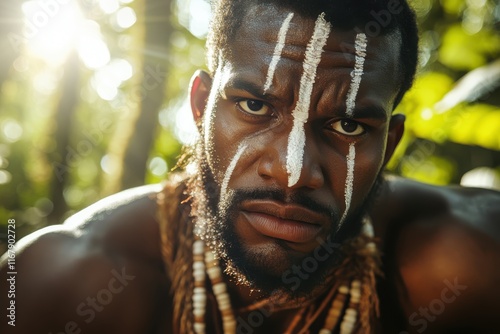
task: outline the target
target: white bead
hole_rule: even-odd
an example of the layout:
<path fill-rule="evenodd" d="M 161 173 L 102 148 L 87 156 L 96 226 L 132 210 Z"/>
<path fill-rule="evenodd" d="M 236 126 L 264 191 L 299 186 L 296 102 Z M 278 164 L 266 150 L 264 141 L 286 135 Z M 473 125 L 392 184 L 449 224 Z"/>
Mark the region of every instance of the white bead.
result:
<path fill-rule="evenodd" d="M 213 252 L 211 251 L 207 251 L 205 254 L 205 262 L 211 262 L 215 260 L 215 256 Z"/>
<path fill-rule="evenodd" d="M 326 329 L 321 329 L 319 333 L 320 334 L 332 334 L 332 332 L 330 330 Z"/>
<path fill-rule="evenodd" d="M 196 316 L 203 317 L 205 314 L 205 308 L 201 309 L 195 308 L 193 310 L 193 315 Z"/>
<path fill-rule="evenodd" d="M 354 328 L 354 326 L 353 325 L 349 323 L 344 323 L 344 321 L 341 325 L 341 327 L 340 334 L 351 334 Z"/>
<path fill-rule="evenodd" d="M 365 218 L 363 221 L 362 233 L 365 235 L 369 237 L 373 237 L 374 235 L 374 231 L 373 226 L 369 217 L 365 217 Z"/>
<path fill-rule="evenodd" d="M 206 303 L 200 302 L 193 302 L 193 309 L 204 310 L 206 307 Z"/>
<path fill-rule="evenodd" d="M 193 267 L 192 265 L 194 271 L 199 270 L 203 270 L 204 272 L 205 268 L 205 264 L 203 262 L 197 261 L 193 263 Z"/>
<path fill-rule="evenodd" d="M 356 320 L 357 320 L 355 316 L 349 315 L 346 314 L 343 319 L 344 319 L 344 321 L 354 324 L 355 324 Z"/>
<path fill-rule="evenodd" d="M 193 254 L 196 255 L 200 255 L 204 253 L 204 242 L 201 240 L 195 240 L 193 244 Z"/>
<path fill-rule="evenodd" d="M 200 334 L 205 333 L 205 324 L 203 323 L 196 323 L 196 321 L 193 325 L 195 332 Z"/>
<path fill-rule="evenodd" d="M 346 311 L 346 315 L 350 315 L 356 317 L 357 315 L 357 311 L 355 309 L 349 308 Z"/>
<path fill-rule="evenodd" d="M 206 289 L 203 287 L 195 287 L 193 290 L 193 294 L 206 294 Z"/>
<path fill-rule="evenodd" d="M 215 284 L 212 288 L 214 292 L 215 295 L 218 295 L 226 292 L 227 291 L 226 284 L 222 282 Z"/>
<path fill-rule="evenodd" d="M 207 274 L 209 275 L 210 279 L 218 278 L 222 276 L 222 273 L 220 268 L 218 267 L 207 268 Z"/>
<path fill-rule="evenodd" d="M 192 298 L 193 302 L 206 302 L 207 298 L 208 297 L 204 294 L 194 294 Z"/>

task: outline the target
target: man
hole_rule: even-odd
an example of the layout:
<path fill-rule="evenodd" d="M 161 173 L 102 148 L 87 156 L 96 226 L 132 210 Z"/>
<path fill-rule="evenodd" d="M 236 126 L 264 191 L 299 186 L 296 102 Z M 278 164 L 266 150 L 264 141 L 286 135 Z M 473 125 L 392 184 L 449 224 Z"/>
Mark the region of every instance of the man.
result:
<path fill-rule="evenodd" d="M 493 191 L 430 186 L 381 174 L 402 135 L 405 117 L 391 114 L 411 84 L 416 64 L 417 42 L 415 20 L 406 3 L 397 1 L 265 1 L 223 0 L 217 5 L 207 44 L 210 74 L 199 71 L 191 83 L 191 107 L 201 135 L 187 162 L 185 175 L 173 175 L 162 189 L 152 186 L 129 190 L 105 199 L 68 219 L 63 225 L 48 227 L 25 238 L 17 244 L 15 286 L 15 328 L 2 321 L 1 333 L 423 333 L 497 333 L 500 328 L 498 313 L 500 305 L 500 261 L 499 194 Z M 2 277 L 9 271 L 4 257 Z M 383 26 L 373 15 L 384 16 Z M 2 278 L 2 291 L 7 291 L 6 280 Z M 2 299 L 1 310 L 11 307 Z M 375 237 L 370 231 L 372 221 Z"/>

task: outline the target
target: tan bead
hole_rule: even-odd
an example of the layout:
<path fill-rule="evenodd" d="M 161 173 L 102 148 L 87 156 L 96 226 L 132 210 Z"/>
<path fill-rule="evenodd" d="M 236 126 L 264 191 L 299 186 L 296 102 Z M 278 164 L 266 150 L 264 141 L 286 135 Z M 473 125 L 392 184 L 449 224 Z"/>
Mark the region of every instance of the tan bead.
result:
<path fill-rule="evenodd" d="M 230 308 L 222 310 L 221 311 L 222 317 L 231 317 L 235 316 L 233 314 L 233 310 Z"/>
<path fill-rule="evenodd" d="M 215 285 L 220 283 L 224 283 L 222 276 L 220 277 L 210 278 L 212 285 Z"/>
<path fill-rule="evenodd" d="M 332 334 L 332 331 L 331 331 L 327 329 L 321 329 L 319 333 L 320 334 Z"/>
<path fill-rule="evenodd" d="M 193 261 L 195 262 L 199 262 L 203 263 L 204 262 L 204 258 L 203 255 L 194 255 L 193 257 Z"/>
<path fill-rule="evenodd" d="M 372 254 L 377 253 L 377 247 L 375 243 L 373 242 L 368 242 L 365 247 L 369 252 L 370 253 Z"/>
<path fill-rule="evenodd" d="M 197 323 L 204 323 L 204 318 L 203 314 L 202 316 L 199 316 L 195 315 L 194 318 L 194 322 Z"/>
<path fill-rule="evenodd" d="M 349 288 L 345 285 L 341 285 L 338 290 L 339 293 L 344 294 L 348 294 L 349 292 Z"/>
<path fill-rule="evenodd" d="M 198 288 L 205 287 L 205 280 L 197 281 L 196 279 L 194 283 L 195 288 Z"/>

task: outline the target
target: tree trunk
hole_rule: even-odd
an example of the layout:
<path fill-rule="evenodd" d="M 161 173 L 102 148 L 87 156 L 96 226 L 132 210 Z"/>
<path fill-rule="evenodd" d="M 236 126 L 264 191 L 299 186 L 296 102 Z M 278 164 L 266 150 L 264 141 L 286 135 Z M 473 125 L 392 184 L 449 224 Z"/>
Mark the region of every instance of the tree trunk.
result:
<path fill-rule="evenodd" d="M 63 192 L 68 180 L 71 169 L 75 167 L 78 158 L 77 149 L 70 146 L 72 125 L 75 115 L 79 91 L 79 60 L 76 51 L 69 56 L 65 66 L 63 77 L 61 81 L 60 98 L 55 114 L 55 120 L 56 128 L 53 135 L 58 147 L 49 158 L 52 164 L 54 175 L 51 182 L 50 197 L 54 204 L 53 210 L 48 217 L 49 224 L 55 224 L 60 223 L 64 215 L 67 211 L 68 207 L 63 195 Z"/>
<path fill-rule="evenodd" d="M 169 40 L 172 28 L 170 22 L 171 2 L 167 0 L 145 0 L 145 41 L 143 61 L 143 76 L 140 88 L 142 96 L 139 113 L 132 128 L 133 132 L 129 137 L 123 160 L 123 170 L 120 182 L 120 188 L 124 189 L 144 184 L 147 167 L 147 162 L 154 140 L 158 122 L 158 114 L 164 99 L 167 67 L 167 57 L 169 49 Z"/>

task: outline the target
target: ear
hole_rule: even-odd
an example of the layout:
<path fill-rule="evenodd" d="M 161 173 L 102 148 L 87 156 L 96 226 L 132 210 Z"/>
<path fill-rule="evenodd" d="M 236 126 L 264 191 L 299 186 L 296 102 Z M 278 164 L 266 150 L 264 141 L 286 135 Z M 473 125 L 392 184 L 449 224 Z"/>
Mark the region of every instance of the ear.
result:
<path fill-rule="evenodd" d="M 212 79 L 208 73 L 202 70 L 196 71 L 191 79 L 190 86 L 190 102 L 194 120 L 195 120 L 196 124 L 200 124 L 206 105 L 210 91 L 212 83 Z"/>
<path fill-rule="evenodd" d="M 403 135 L 404 131 L 404 125 L 406 117 L 401 114 L 397 114 L 392 116 L 390 121 L 389 126 L 387 141 L 383 165 L 385 166 L 392 156 L 395 150 Z"/>

